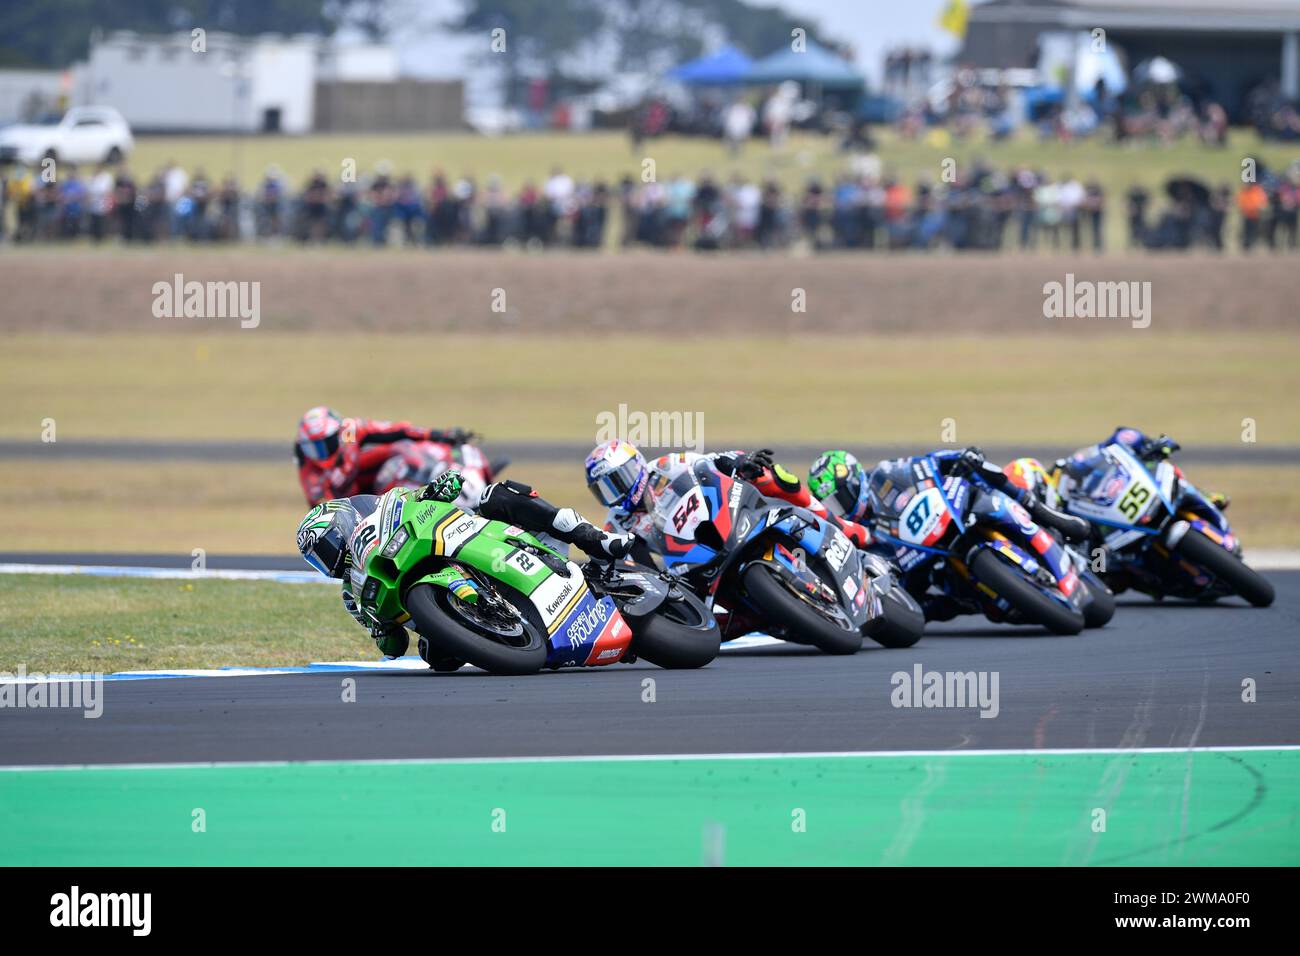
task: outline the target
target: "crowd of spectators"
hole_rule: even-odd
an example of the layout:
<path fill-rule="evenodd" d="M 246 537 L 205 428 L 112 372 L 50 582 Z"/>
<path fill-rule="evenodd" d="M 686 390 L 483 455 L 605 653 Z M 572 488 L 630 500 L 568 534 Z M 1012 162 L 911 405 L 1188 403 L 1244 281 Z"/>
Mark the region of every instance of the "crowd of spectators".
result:
<path fill-rule="evenodd" d="M 814 249 L 1104 251 L 1110 198 L 1099 181 L 1019 166 L 1004 170 L 979 162 L 916 181 L 906 181 L 865 158 L 832 182 L 811 177 L 793 191 L 774 180 L 673 175 L 649 183 L 628 175 L 618 182 L 575 179 L 557 167 L 548 176 L 509 192 L 498 177 L 448 176 L 436 171 L 424 185 L 411 174 L 396 176 L 384 165 L 356 182 L 334 181 L 318 170 L 296 190 L 272 167 L 249 192 L 230 176 L 218 181 L 169 163 L 141 186 L 126 167 L 82 171 L 65 166 L 56 181 L 44 182 L 35 170 L 0 170 L 0 237 L 23 243 L 87 238 L 91 241 L 220 243 L 247 240 L 425 246 L 630 247 L 717 249 L 777 249 L 796 243 Z M 1161 249 L 1224 248 L 1232 241 L 1232 217 L 1239 219 L 1241 247 L 1296 248 L 1300 177 L 1295 169 L 1282 173 L 1263 170 L 1258 182 L 1212 188 L 1191 180 L 1172 182 L 1159 197 L 1138 186 L 1123 197 L 1129 246 Z"/>

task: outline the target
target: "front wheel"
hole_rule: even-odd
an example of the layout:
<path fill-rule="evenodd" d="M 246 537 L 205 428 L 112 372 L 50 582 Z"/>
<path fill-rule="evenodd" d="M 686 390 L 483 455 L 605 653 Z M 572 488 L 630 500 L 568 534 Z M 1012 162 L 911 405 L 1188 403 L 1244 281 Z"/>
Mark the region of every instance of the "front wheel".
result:
<path fill-rule="evenodd" d="M 1272 584 L 1256 571 L 1249 567 L 1239 558 L 1198 531 L 1189 529 L 1180 539 L 1175 550 L 1189 561 L 1207 570 L 1255 607 L 1266 607 L 1274 603 L 1275 593 Z"/>
<path fill-rule="evenodd" d="M 1073 635 L 1081 632 L 1085 627 L 1084 613 L 1072 609 L 1057 601 L 1039 589 L 1018 569 L 1011 566 L 992 550 L 981 548 L 969 565 L 976 578 L 1008 602 L 1029 622 L 1043 626 L 1054 633 L 1062 635 Z"/>
<path fill-rule="evenodd" d="M 544 636 L 526 615 L 518 614 L 516 620 L 494 619 L 483 613 L 475 613 L 477 606 L 468 604 L 434 585 L 420 584 L 412 588 L 406 595 L 406 609 L 411 615 L 415 628 L 429 643 L 432 656 L 462 660 L 494 674 L 519 676 L 537 673 L 546 663 L 548 647 Z"/>
<path fill-rule="evenodd" d="M 752 601 L 796 642 L 809 643 L 830 654 L 853 654 L 861 648 L 862 636 L 860 630 L 841 627 L 820 614 L 807 603 L 791 592 L 776 576 L 776 572 L 762 562 L 747 567 L 742 576 L 744 588 Z"/>
<path fill-rule="evenodd" d="M 666 600 L 654 613 L 629 620 L 634 636 L 632 647 L 638 657 L 663 668 L 684 669 L 706 666 L 718 655 L 722 634 L 713 615 L 701 600 L 693 594 L 675 586 Z"/>
<path fill-rule="evenodd" d="M 899 585 L 895 585 L 881 597 L 882 615 L 868 631 L 868 636 L 886 648 L 904 648 L 912 646 L 919 641 L 923 633 L 925 622 L 924 612 L 911 595 Z"/>

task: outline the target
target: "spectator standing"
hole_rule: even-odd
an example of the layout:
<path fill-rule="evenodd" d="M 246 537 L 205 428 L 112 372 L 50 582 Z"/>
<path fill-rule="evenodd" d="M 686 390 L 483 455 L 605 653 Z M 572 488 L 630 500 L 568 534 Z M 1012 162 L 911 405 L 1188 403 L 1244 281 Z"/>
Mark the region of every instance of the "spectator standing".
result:
<path fill-rule="evenodd" d="M 543 195 L 545 200 L 543 241 L 548 245 L 555 242 L 559 234 L 558 227 L 572 212 L 575 189 L 575 181 L 557 166 L 552 171 L 543 188 Z"/>
<path fill-rule="evenodd" d="M 804 237 L 814 250 L 821 247 L 820 233 L 823 220 L 825 195 L 820 180 L 813 176 L 807 181 L 800 205 L 800 226 Z"/>
<path fill-rule="evenodd" d="M 136 208 L 137 188 L 128 168 L 122 166 L 117 175 L 115 183 L 114 208 L 118 219 L 119 234 L 124 241 L 133 243 L 137 238 L 137 219 Z"/>
<path fill-rule="evenodd" d="M 737 98 L 726 109 L 723 124 L 723 131 L 729 154 L 733 157 L 738 155 L 743 145 L 751 136 L 756 119 L 755 110 L 745 98 Z"/>
<path fill-rule="evenodd" d="M 413 175 L 406 174 L 397 183 L 394 201 L 394 210 L 395 216 L 400 225 L 403 242 L 407 245 L 416 245 L 419 240 L 419 234 L 425 223 L 419 188 Z"/>
<path fill-rule="evenodd" d="M 211 188 L 210 183 L 204 171 L 199 168 L 190 184 L 189 195 L 191 206 L 188 237 L 193 241 L 210 239 L 208 217 L 211 196 Z"/>
<path fill-rule="evenodd" d="M 177 237 L 183 234 L 183 224 L 180 220 L 177 207 L 182 198 L 186 196 L 189 188 L 189 175 L 173 160 L 168 160 L 162 177 L 164 189 L 164 213 L 168 226 L 168 237 Z"/>
<path fill-rule="evenodd" d="M 1287 175 L 1278 182 L 1276 190 L 1276 200 L 1273 213 L 1277 231 L 1277 247 L 1292 250 L 1297 248 L 1300 219 L 1300 165 L 1293 164 Z"/>
<path fill-rule="evenodd" d="M 257 206 L 258 232 L 259 236 L 279 236 L 282 230 L 283 179 L 278 167 L 272 165 L 266 170 L 258 192 Z"/>
<path fill-rule="evenodd" d="M 509 223 L 508 200 L 500 178 L 497 174 L 490 174 L 485 181 L 483 205 L 484 211 L 482 227 L 478 241 L 482 245 L 499 246 L 504 242 L 508 234 Z"/>
<path fill-rule="evenodd" d="M 376 165 L 376 174 L 370 185 L 369 194 L 370 233 L 372 243 L 377 246 L 387 245 L 389 227 L 392 222 L 396 191 L 391 178 L 391 167 L 387 162 Z"/>
<path fill-rule="evenodd" d="M 90 215 L 90 228 L 92 239 L 97 243 L 102 242 L 108 233 L 109 222 L 114 206 L 114 181 L 112 173 L 102 164 L 92 178 L 88 190 L 88 199 Z"/>
<path fill-rule="evenodd" d="M 1082 209 L 1083 215 L 1086 219 L 1090 228 L 1092 250 L 1096 253 L 1101 253 L 1104 247 L 1105 194 L 1101 185 L 1097 180 L 1090 180 L 1086 186 Z"/>
<path fill-rule="evenodd" d="M 1082 220 L 1081 211 L 1086 199 L 1086 188 L 1071 175 L 1067 174 L 1058 189 L 1058 200 L 1061 221 L 1068 233 L 1072 251 L 1079 252 L 1082 244 Z"/>
<path fill-rule="evenodd" d="M 76 238 L 81 233 L 83 219 L 86 213 L 88 191 L 85 183 L 80 176 L 75 166 L 66 169 L 60 189 L 58 201 L 61 208 L 61 212 L 58 230 L 61 237 L 67 239 Z"/>
<path fill-rule="evenodd" d="M 1147 226 L 1147 210 L 1150 199 L 1150 195 L 1146 188 L 1136 183 L 1128 190 L 1127 197 L 1128 245 L 1130 249 L 1142 247 L 1146 244 Z"/>
<path fill-rule="evenodd" d="M 299 239 L 304 242 L 324 242 L 330 231 L 330 188 L 329 183 L 323 171 L 318 169 L 313 171 L 306 184 L 301 199 L 303 225 Z"/>
<path fill-rule="evenodd" d="M 732 179 L 726 200 L 730 210 L 730 220 L 734 226 L 733 245 L 740 247 L 749 246 L 755 239 L 761 212 L 763 197 L 760 188 L 737 174 Z"/>
<path fill-rule="evenodd" d="M 1269 201 L 1266 190 L 1257 182 L 1243 184 L 1237 195 L 1237 206 L 1243 221 L 1241 240 L 1243 251 L 1249 252 L 1260 238 Z"/>
<path fill-rule="evenodd" d="M 763 187 L 755 238 L 762 249 L 772 248 L 779 244 L 782 230 L 781 211 L 783 197 L 780 185 L 774 180 L 768 180 Z"/>
<path fill-rule="evenodd" d="M 226 175 L 217 196 L 219 216 L 214 237 L 221 241 L 232 241 L 240 238 L 240 217 L 241 195 L 238 180 L 231 174 Z"/>

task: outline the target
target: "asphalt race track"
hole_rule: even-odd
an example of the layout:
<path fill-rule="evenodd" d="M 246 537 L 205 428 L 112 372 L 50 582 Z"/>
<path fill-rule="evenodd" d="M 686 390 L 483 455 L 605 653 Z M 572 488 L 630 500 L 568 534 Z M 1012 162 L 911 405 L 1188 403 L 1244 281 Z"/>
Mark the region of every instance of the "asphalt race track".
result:
<path fill-rule="evenodd" d="M 972 618 L 935 626 L 914 649 L 889 651 L 872 645 L 852 658 L 837 658 L 786 645 L 728 651 L 705 670 L 672 672 L 641 664 L 547 673 L 524 679 L 492 677 L 468 668 L 450 676 L 421 671 L 113 681 L 104 684 L 104 712 L 92 721 L 73 709 L 8 709 L 0 713 L 0 766 L 42 765 L 362 759 L 1029 749 L 1123 749 L 1300 744 L 1300 572 L 1272 572 L 1278 596 L 1273 608 L 1258 611 L 1236 601 L 1205 607 L 1121 596 L 1119 611 L 1108 628 L 1060 638 L 1035 629 L 997 626 Z M 892 673 L 923 670 L 997 673 L 998 713 L 989 718 L 970 708 L 899 708 L 891 705 Z M 356 702 L 343 702 L 343 680 L 355 679 Z M 1254 680 L 1256 702 L 1243 702 L 1243 680 Z M 645 683 L 653 678 L 653 703 Z"/>

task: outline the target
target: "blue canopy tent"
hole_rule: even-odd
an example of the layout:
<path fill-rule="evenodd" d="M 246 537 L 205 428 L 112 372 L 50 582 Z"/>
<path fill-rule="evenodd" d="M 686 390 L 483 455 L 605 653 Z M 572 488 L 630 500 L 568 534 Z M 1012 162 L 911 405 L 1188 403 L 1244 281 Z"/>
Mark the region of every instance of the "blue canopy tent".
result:
<path fill-rule="evenodd" d="M 813 85 L 822 90 L 846 91 L 862 89 L 865 78 L 852 64 L 809 39 L 802 53 L 786 47 L 754 63 L 743 81 L 750 84 L 762 84 L 792 81 Z"/>
<path fill-rule="evenodd" d="M 752 60 L 736 47 L 726 46 L 713 53 L 678 66 L 667 73 L 668 77 L 688 85 L 701 86 L 716 86 L 733 85 L 745 81 L 753 64 Z"/>

